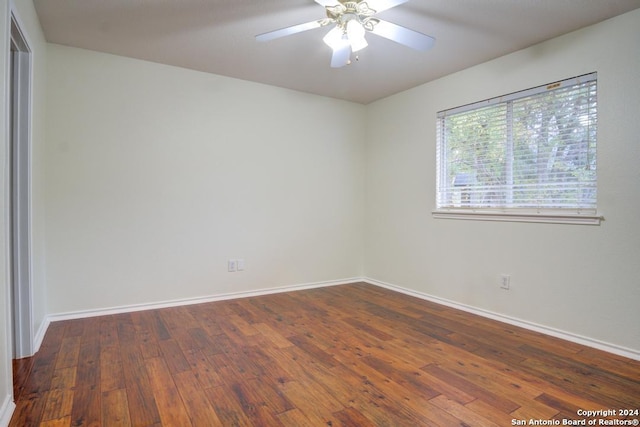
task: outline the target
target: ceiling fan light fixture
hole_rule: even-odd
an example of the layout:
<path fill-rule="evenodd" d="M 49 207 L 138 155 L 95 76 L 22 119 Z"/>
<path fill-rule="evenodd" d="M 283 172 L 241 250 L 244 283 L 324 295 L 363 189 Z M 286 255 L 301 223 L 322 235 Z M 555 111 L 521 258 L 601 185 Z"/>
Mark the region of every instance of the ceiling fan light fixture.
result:
<path fill-rule="evenodd" d="M 387 21 L 373 17 L 377 13 L 403 4 L 410 0 L 371 0 L 377 8 L 375 10 L 370 7 L 367 0 L 315 0 L 315 2 L 325 7 L 326 13 L 326 18 L 308 22 L 257 35 L 255 40 L 262 41 L 267 41 L 313 29 L 333 25 L 335 26 L 323 37 L 323 42 L 333 49 L 331 67 L 338 68 L 349 64 L 351 54 L 359 51 L 368 46 L 365 34 L 371 33 L 416 50 L 425 51 L 431 48 L 435 41 L 433 37 Z"/>

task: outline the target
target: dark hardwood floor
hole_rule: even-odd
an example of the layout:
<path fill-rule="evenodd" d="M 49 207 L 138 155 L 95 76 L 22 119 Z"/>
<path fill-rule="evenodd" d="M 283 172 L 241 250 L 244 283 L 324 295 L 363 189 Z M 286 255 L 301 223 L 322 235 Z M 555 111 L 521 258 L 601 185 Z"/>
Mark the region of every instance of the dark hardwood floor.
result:
<path fill-rule="evenodd" d="M 360 283 L 210 303 L 51 323 L 39 352 L 32 358 L 16 362 L 16 409 L 10 426 L 437 426 L 512 426 L 522 422 L 555 420 L 565 426 L 568 420 L 640 420 L 636 415 L 584 416 L 582 410 L 640 410 L 640 366 L 639 362 L 452 309 L 367 284 Z"/>

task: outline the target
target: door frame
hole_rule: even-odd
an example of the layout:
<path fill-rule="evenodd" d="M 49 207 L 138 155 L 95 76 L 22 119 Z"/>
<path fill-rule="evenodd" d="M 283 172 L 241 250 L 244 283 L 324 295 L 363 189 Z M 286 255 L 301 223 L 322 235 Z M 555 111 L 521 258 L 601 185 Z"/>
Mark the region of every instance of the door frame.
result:
<path fill-rule="evenodd" d="M 32 103 L 32 51 L 12 1 L 10 4 L 10 28 L 7 64 L 7 73 L 9 82 L 7 108 L 8 139 L 10 158 L 9 198 L 10 202 L 9 258 L 12 325 L 12 346 L 14 359 L 32 356 L 34 351 L 32 302 L 31 237 L 31 125 Z"/>

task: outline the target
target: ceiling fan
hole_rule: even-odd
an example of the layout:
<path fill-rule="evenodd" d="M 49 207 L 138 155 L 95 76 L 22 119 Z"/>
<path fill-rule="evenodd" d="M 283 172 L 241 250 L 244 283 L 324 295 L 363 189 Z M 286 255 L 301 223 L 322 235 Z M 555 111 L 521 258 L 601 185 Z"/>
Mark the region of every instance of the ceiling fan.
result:
<path fill-rule="evenodd" d="M 256 36 L 256 40 L 263 42 L 309 30 L 334 24 L 336 25 L 324 36 L 323 41 L 334 50 L 331 61 L 331 67 L 338 68 L 349 64 L 352 52 L 356 52 L 368 46 L 365 35 L 369 32 L 417 50 L 425 51 L 431 48 L 435 41 L 434 37 L 373 17 L 377 13 L 389 9 L 407 2 L 409 0 L 315 0 L 315 2 L 325 7 L 327 17 L 322 19 L 300 24 L 261 34 Z"/>

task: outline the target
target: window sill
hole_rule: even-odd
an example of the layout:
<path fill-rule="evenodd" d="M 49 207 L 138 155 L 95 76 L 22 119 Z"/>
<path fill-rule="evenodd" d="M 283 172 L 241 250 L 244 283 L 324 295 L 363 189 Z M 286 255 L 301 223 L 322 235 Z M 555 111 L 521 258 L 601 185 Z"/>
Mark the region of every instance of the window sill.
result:
<path fill-rule="evenodd" d="M 604 220 L 603 216 L 598 215 L 594 212 L 590 211 L 586 213 L 565 213 L 526 211 L 513 211 L 488 210 L 480 209 L 476 210 L 470 209 L 439 209 L 432 212 L 433 217 L 437 219 L 471 220 L 490 221 L 519 222 L 566 224 L 589 225 L 599 225 Z"/>

